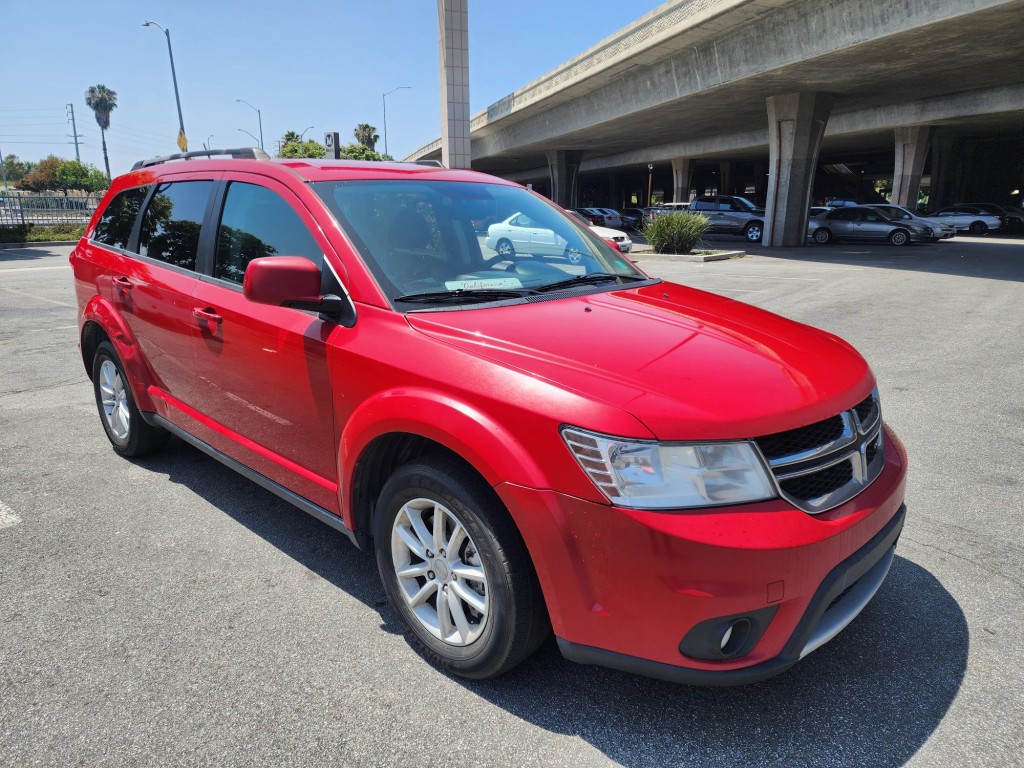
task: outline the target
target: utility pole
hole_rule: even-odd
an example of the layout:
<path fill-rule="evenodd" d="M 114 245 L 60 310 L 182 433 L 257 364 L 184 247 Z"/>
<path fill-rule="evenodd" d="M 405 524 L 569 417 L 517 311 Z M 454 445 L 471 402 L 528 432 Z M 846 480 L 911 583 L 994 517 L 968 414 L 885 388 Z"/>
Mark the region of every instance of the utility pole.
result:
<path fill-rule="evenodd" d="M 79 141 L 79 136 L 77 133 L 73 104 L 70 103 L 65 106 L 70 110 L 70 120 L 72 125 L 73 135 L 76 153 L 76 161 L 80 162 Z"/>

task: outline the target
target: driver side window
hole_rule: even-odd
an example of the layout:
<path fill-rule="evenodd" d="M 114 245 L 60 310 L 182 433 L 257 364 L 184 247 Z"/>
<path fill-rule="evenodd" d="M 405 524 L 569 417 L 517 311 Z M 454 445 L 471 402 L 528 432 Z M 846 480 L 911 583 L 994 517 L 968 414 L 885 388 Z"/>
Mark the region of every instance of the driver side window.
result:
<path fill-rule="evenodd" d="M 241 285 L 247 264 L 255 258 L 278 255 L 299 256 L 305 257 L 323 269 L 323 253 L 299 216 L 285 200 L 271 190 L 257 185 L 233 181 L 228 187 L 218 231 L 214 277 Z"/>

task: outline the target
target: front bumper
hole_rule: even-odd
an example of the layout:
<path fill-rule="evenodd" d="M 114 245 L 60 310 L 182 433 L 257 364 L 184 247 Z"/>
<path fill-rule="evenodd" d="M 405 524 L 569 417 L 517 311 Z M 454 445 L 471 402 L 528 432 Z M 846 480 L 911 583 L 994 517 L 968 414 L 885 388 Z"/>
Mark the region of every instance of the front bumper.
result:
<path fill-rule="evenodd" d="M 501 485 L 496 488 L 520 527 L 540 580 L 554 631 L 566 658 L 686 683 L 727 685 L 753 682 L 781 672 L 835 635 L 861 611 L 885 577 L 903 521 L 906 454 L 898 440 L 886 429 L 886 464 L 876 481 L 851 501 L 817 516 L 805 514 L 781 500 L 735 507 L 674 513 L 648 512 L 612 507 L 548 491 Z M 684 654 L 680 644 L 696 627 L 728 617 L 768 613 L 769 618 L 752 645 L 736 657 L 715 659 Z"/>
<path fill-rule="evenodd" d="M 677 683 L 710 686 L 728 686 L 755 683 L 781 673 L 834 637 L 860 613 L 877 591 L 888 573 L 905 518 L 905 506 L 901 506 L 896 516 L 867 544 L 831 571 L 811 599 L 805 612 L 782 652 L 776 657 L 748 667 L 721 671 L 693 669 L 649 660 L 579 644 L 558 637 L 559 647 L 564 657 L 577 663 L 597 665 Z"/>

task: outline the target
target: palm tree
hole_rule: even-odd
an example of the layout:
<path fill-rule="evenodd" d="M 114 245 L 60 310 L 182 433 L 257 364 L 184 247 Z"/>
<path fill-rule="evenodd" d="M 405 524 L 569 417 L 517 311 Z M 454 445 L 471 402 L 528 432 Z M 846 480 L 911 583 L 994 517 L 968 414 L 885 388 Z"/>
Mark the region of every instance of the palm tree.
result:
<path fill-rule="evenodd" d="M 289 130 L 282 137 L 281 142 L 282 146 L 291 143 L 300 141 L 300 136 L 297 132 Z"/>
<path fill-rule="evenodd" d="M 105 140 L 105 131 L 110 125 L 110 113 L 117 107 L 117 92 L 108 89 L 103 83 L 89 88 L 85 95 L 85 100 L 88 107 L 94 111 L 95 119 L 101 130 L 102 147 L 108 182 L 111 178 L 107 147 Z"/>
<path fill-rule="evenodd" d="M 354 131 L 354 136 L 359 144 L 366 147 L 374 151 L 376 142 L 380 137 L 376 132 L 376 128 L 366 123 L 362 123 L 357 125 Z"/>

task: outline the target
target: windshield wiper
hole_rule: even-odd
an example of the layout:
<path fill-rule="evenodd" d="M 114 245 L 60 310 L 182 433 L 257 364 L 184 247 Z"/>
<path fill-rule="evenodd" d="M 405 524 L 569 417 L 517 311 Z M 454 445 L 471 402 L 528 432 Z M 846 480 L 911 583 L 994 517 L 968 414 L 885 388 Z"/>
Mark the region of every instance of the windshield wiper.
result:
<path fill-rule="evenodd" d="M 521 298 L 528 294 L 534 293 L 534 291 L 505 289 L 456 289 L 444 291 L 408 294 L 397 297 L 393 301 L 416 303 L 444 303 L 464 301 L 472 301 L 479 302 L 509 299 Z"/>
<path fill-rule="evenodd" d="M 572 287 L 618 280 L 620 279 L 628 281 L 639 281 L 648 280 L 648 277 L 640 275 L 618 275 L 602 272 L 581 275 L 536 288 L 536 292 L 547 292 Z"/>

